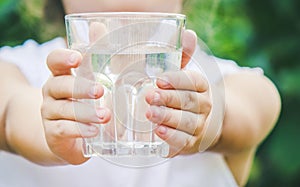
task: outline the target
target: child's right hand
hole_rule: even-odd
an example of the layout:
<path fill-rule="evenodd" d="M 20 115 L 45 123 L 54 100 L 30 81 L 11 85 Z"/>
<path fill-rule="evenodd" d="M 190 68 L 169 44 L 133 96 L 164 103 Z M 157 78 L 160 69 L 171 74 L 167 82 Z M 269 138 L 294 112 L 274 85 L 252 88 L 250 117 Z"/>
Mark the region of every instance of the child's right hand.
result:
<path fill-rule="evenodd" d="M 75 83 L 81 86 L 76 85 L 76 90 L 74 87 L 75 78 L 71 73 L 71 68 L 75 68 L 80 65 L 82 58 L 81 54 L 75 51 L 64 49 L 60 49 L 54 51 L 48 55 L 47 64 L 53 76 L 51 76 L 43 87 L 43 96 L 42 115 L 46 139 L 49 147 L 53 153 L 70 164 L 79 164 L 84 162 L 89 158 L 85 158 L 82 153 L 82 138 L 87 137 L 92 137 L 97 135 L 98 129 L 91 124 L 99 124 L 108 122 L 111 118 L 111 114 L 109 110 L 105 108 L 95 108 L 85 103 L 78 101 L 78 99 L 96 99 L 101 97 L 104 91 L 102 86 L 86 79 L 79 80 Z M 80 110 L 81 112 L 75 114 L 74 106 L 76 105 L 76 110 Z"/>

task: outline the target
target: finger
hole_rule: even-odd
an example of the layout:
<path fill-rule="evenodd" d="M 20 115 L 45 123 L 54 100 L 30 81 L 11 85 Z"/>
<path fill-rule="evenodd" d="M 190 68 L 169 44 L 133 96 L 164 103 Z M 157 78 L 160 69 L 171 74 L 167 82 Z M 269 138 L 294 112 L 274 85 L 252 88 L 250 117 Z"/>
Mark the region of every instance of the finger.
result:
<path fill-rule="evenodd" d="M 42 114 L 45 119 L 52 120 L 60 120 L 62 119 L 76 121 L 83 123 L 105 123 L 109 121 L 111 117 L 110 111 L 106 108 L 94 107 L 92 105 L 85 103 L 76 101 L 66 100 L 58 100 L 49 105 L 42 105 Z"/>
<path fill-rule="evenodd" d="M 101 38 L 107 34 L 108 32 L 107 28 L 106 28 L 105 24 L 97 22 L 94 22 L 90 24 L 89 35 L 90 42 L 97 42 L 97 40 Z"/>
<path fill-rule="evenodd" d="M 64 160 L 71 164 L 80 164 L 88 160 L 90 158 L 85 158 L 82 153 L 82 137 L 87 138 L 96 136 L 100 132 L 96 126 L 84 124 L 81 124 L 77 122 L 65 120 L 60 120 L 58 121 L 45 121 L 44 124 L 46 135 L 47 142 L 51 151 L 57 155 Z"/>
<path fill-rule="evenodd" d="M 79 138 L 84 137 L 84 138 L 93 137 L 97 135 L 99 131 L 97 126 L 95 125 L 85 124 L 73 121 L 67 120 L 48 120 L 45 124 L 45 129 L 47 133 L 47 136 L 50 137 L 57 139 L 75 138 Z"/>
<path fill-rule="evenodd" d="M 64 49 L 57 49 L 50 53 L 47 58 L 47 64 L 50 70 L 54 76 L 63 75 L 67 75 L 71 74 L 71 68 L 79 67 L 78 66 L 82 59 L 82 57 L 80 53 L 76 51 L 72 50 Z"/>
<path fill-rule="evenodd" d="M 195 32 L 191 30 L 186 30 L 183 32 L 182 41 L 183 50 L 182 55 L 182 59 L 181 68 L 184 68 L 189 61 L 194 52 L 196 48 L 197 42 L 197 36 Z"/>
<path fill-rule="evenodd" d="M 188 71 L 184 70 L 186 71 L 169 72 L 163 73 L 160 78 L 157 79 L 157 85 L 159 88 L 166 89 L 173 89 L 188 90 L 200 92 L 204 92 L 208 90 L 208 83 L 205 77 L 200 74 L 199 72 L 192 71 Z"/>
<path fill-rule="evenodd" d="M 146 113 L 146 117 L 151 121 L 154 123 L 159 124 L 164 124 L 164 125 L 177 130 L 193 135 L 199 134 L 203 129 L 203 125 L 205 120 L 205 116 L 189 112 L 179 110 L 171 109 L 166 107 L 150 106 L 148 111 Z"/>
<path fill-rule="evenodd" d="M 168 157 L 173 157 L 179 154 L 185 154 L 193 152 L 195 152 L 197 151 L 191 150 L 193 148 L 189 148 L 190 142 L 194 141 L 194 137 L 184 132 L 173 129 L 163 125 L 159 125 L 158 128 L 155 129 L 155 133 L 170 146 L 169 154 Z"/>
<path fill-rule="evenodd" d="M 86 79 L 81 77 L 65 76 L 58 76 L 56 77 L 52 77 L 54 78 L 48 80 L 46 85 L 48 85 L 43 88 L 43 92 L 44 96 L 48 96 L 48 95 L 56 99 L 72 98 L 79 99 L 87 98 L 94 99 L 100 98 L 104 94 L 104 90 L 102 86 L 98 83 Z"/>
<path fill-rule="evenodd" d="M 201 113 L 209 113 L 211 108 L 211 104 L 207 93 L 200 93 L 191 91 L 179 90 L 165 90 L 157 89 L 152 92 L 149 92 L 146 96 L 146 100 L 148 104 L 153 105 L 162 106 L 166 106 L 170 108 L 173 108 L 191 112 L 200 114 Z"/>
<path fill-rule="evenodd" d="M 108 33 L 106 26 L 102 23 L 99 23 L 98 21 L 96 22 L 91 22 L 89 26 L 89 42 L 90 42 L 86 52 L 82 54 L 82 58 L 81 62 L 80 67 L 75 69 L 74 73 L 78 76 L 84 77 L 91 80 L 95 80 L 93 74 L 94 70 L 95 70 L 93 66 L 93 61 L 95 61 L 95 60 L 90 53 L 92 52 L 90 52 L 94 47 L 94 46 L 106 44 L 108 41 L 107 42 L 107 37 L 103 37 Z"/>

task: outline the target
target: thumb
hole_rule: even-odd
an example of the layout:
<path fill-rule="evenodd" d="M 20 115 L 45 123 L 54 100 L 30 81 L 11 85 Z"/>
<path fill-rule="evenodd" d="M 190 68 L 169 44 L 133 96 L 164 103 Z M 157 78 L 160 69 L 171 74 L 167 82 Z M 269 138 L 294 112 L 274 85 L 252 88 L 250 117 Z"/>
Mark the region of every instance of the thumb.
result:
<path fill-rule="evenodd" d="M 183 33 L 182 40 L 182 44 L 183 48 L 182 57 L 181 68 L 184 68 L 190 60 L 195 50 L 197 43 L 197 36 L 195 32 L 191 30 L 185 30 Z"/>
<path fill-rule="evenodd" d="M 71 74 L 71 70 L 72 68 L 76 68 L 81 62 L 82 58 L 81 54 L 77 51 L 66 49 L 57 49 L 53 51 L 47 56 L 47 63 L 48 67 L 54 76 L 66 75 L 70 75 Z"/>

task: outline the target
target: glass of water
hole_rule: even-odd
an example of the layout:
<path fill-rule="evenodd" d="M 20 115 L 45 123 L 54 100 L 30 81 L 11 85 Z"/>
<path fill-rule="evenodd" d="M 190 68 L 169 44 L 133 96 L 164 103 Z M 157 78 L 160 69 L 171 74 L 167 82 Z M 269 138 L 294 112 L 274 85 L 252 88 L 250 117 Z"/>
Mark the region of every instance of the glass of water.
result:
<path fill-rule="evenodd" d="M 108 12 L 106 13 L 92 13 L 70 14 L 65 17 L 68 43 L 68 48 L 80 51 L 83 56 L 83 60 L 79 67 L 73 71 L 75 77 L 88 79 L 102 84 L 104 88 L 104 96 L 99 99 L 87 99 L 81 101 L 96 107 L 108 107 L 112 112 L 112 119 L 106 124 L 98 124 L 99 129 L 99 133 L 96 137 L 83 139 L 83 154 L 88 157 L 93 156 L 123 157 L 130 156 L 144 156 L 149 157 L 153 156 L 166 157 L 169 152 L 169 146 L 154 133 L 156 125 L 147 120 L 145 114 L 149 106 L 145 100 L 145 94 L 156 87 L 156 79 L 161 73 L 169 71 L 178 71 L 181 66 L 182 47 L 181 42 L 182 32 L 185 26 L 185 16 L 180 14 L 158 13 L 152 13 Z M 75 81 L 75 85 L 74 89 L 80 89 L 80 81 Z M 81 112 L 74 105 L 75 114 Z"/>

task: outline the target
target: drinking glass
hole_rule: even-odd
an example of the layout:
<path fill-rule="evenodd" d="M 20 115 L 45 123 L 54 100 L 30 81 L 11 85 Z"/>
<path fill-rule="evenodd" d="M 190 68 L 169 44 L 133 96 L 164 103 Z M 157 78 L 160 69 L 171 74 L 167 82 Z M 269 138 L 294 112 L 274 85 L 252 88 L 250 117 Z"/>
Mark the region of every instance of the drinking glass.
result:
<path fill-rule="evenodd" d="M 79 80 L 83 78 L 102 84 L 104 88 L 104 95 L 99 99 L 90 99 L 80 100 L 95 108 L 100 107 L 108 107 L 112 112 L 112 119 L 106 124 L 96 124 L 99 129 L 99 134 L 95 137 L 83 139 L 83 153 L 86 157 L 97 156 L 115 156 L 119 157 L 134 156 L 150 157 L 153 156 L 166 157 L 169 153 L 169 145 L 159 138 L 153 131 L 158 125 L 151 122 L 146 118 L 145 114 L 149 106 L 145 100 L 145 95 L 156 87 L 156 80 L 162 73 L 170 71 L 177 71 L 181 68 L 182 46 L 181 39 L 183 30 L 185 27 L 185 16 L 180 14 L 159 13 L 107 12 L 105 13 L 86 13 L 66 15 L 65 19 L 66 23 L 67 39 L 69 48 L 80 52 L 83 56 L 83 60 L 78 68 L 73 69 L 73 73 L 76 78 L 74 89 L 80 89 L 81 85 Z M 74 105 L 75 114 L 78 115 L 81 111 Z"/>

